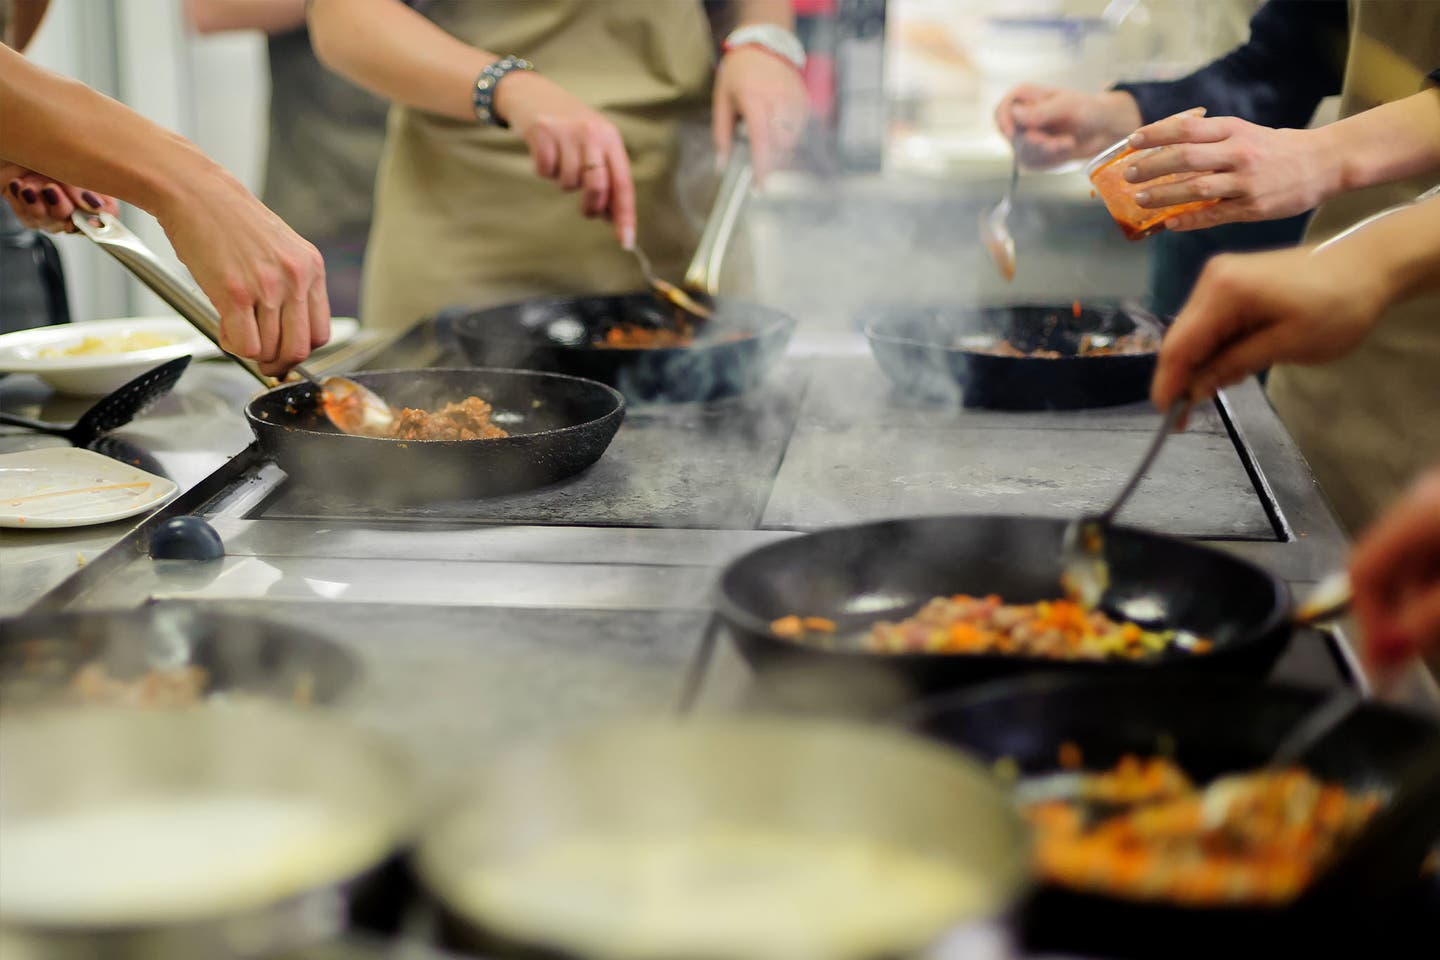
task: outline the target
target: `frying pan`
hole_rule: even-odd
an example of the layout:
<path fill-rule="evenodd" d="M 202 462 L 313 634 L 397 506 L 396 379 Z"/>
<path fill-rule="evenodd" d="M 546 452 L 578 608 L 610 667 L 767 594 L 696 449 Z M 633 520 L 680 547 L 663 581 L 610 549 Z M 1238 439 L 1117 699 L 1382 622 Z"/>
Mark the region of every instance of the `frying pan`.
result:
<path fill-rule="evenodd" d="M 1051 676 L 1014 679 L 921 703 L 906 718 L 913 728 L 989 759 L 1013 758 L 1023 777 L 1056 773 L 1059 745 L 1068 741 L 1080 746 L 1087 770 L 1107 769 L 1127 753 L 1154 755 L 1168 739 L 1178 763 L 1198 782 L 1264 765 L 1285 736 L 1329 695 L 1327 691 L 1285 686 L 1262 686 L 1215 678 L 1173 677 L 1080 678 Z M 1284 943 L 1283 955 L 1299 956 L 1308 944 L 1323 956 L 1433 956 L 1433 919 L 1440 906 L 1440 881 L 1420 879 L 1416 861 L 1378 889 L 1367 877 L 1364 890 L 1343 882 L 1348 865 L 1343 854 L 1336 865 L 1290 906 L 1201 908 L 1123 900 L 1050 885 L 1041 886 L 1022 911 L 1022 927 L 1032 949 L 1121 957 L 1220 956 Z M 1354 789 L 1389 789 L 1409 763 L 1440 735 L 1440 727 L 1433 720 L 1368 701 L 1301 758 L 1311 773 Z"/>
<path fill-rule="evenodd" d="M 720 298 L 713 301 L 715 313 L 709 320 L 696 320 L 647 293 L 533 300 L 460 314 L 453 325 L 462 350 L 470 361 L 485 366 L 549 370 L 589 378 L 615 387 L 631 400 L 647 402 L 705 401 L 744 393 L 759 385 L 787 343 L 796 321 L 780 312 L 757 305 Z M 685 347 L 624 349 L 597 347 L 609 329 L 621 323 L 651 328 L 672 328 L 683 319 L 694 322 L 694 343 Z"/>
<path fill-rule="evenodd" d="M 103 957 L 119 960 L 192 960 L 197 957 L 256 958 L 335 935 L 346 923 L 347 909 L 411 832 L 412 803 L 409 766 L 378 735 L 342 724 L 328 714 L 255 701 L 169 710 L 109 708 L 37 710 L 15 715 L 0 725 L 0 816 L 9 871 L 0 901 L 0 953 L 6 956 Z M 216 845 L 246 829 L 264 837 L 293 824 L 286 848 L 267 856 L 257 847 L 247 868 L 215 869 L 212 882 L 179 884 L 181 826 L 188 822 L 193 845 L 184 847 L 184 857 L 200 858 L 208 849 L 192 840 L 205 815 Z M 33 870 L 25 863 L 56 862 L 55 833 L 76 828 L 77 819 L 92 831 L 87 851 L 120 846 L 127 873 L 93 872 L 79 885 L 58 870 Z M 98 828 L 128 814 L 123 833 Z M 233 843 L 209 856 L 230 858 L 240 853 Z M 75 843 L 61 843 L 71 858 L 82 855 Z M 86 870 L 85 863 L 71 862 L 69 871 Z M 14 861 L 27 848 L 32 861 Z"/>
<path fill-rule="evenodd" d="M 1101 606 L 1115 614 L 1193 632 L 1215 642 L 1211 653 L 1194 654 L 1172 648 L 1143 660 L 1061 661 L 994 654 L 872 653 L 861 650 L 857 642 L 875 621 L 906 618 L 934 596 L 998 594 L 1008 602 L 1025 603 L 1060 597 L 1061 543 L 1066 520 L 1009 516 L 957 515 L 881 521 L 835 528 L 772 543 L 740 556 L 723 571 L 715 596 L 716 607 L 747 659 L 760 671 L 795 663 L 830 670 L 835 677 L 889 674 L 905 692 L 934 691 L 1018 673 L 1052 670 L 1088 674 L 1156 674 L 1203 670 L 1261 677 L 1274 663 L 1289 637 L 1289 595 L 1285 583 L 1249 562 L 1185 540 L 1117 525 L 1106 537 L 1112 584 Z M 836 650 L 780 637 L 768 626 L 776 618 L 794 614 L 829 618 L 837 623 Z"/>
<path fill-rule="evenodd" d="M 353 655 L 326 639 L 278 624 L 161 604 L 130 610 L 45 615 L 4 620 L 0 643 L 0 708 L 71 702 L 70 685 L 75 673 L 87 664 L 99 663 L 108 676 L 122 681 L 137 678 L 151 670 L 170 670 L 193 665 L 206 671 L 205 696 L 243 694 L 303 703 L 329 703 L 341 695 L 357 678 L 360 669 Z"/>
<path fill-rule="evenodd" d="M 993 777 L 967 757 L 899 730 L 830 721 L 751 717 L 664 722 L 626 721 L 547 743 L 520 746 L 485 766 L 422 831 L 416 862 L 421 881 L 442 903 L 447 941 L 483 956 L 582 957 L 622 960 L 644 957 L 805 956 L 857 960 L 874 956 L 911 956 L 949 928 L 1006 913 L 1028 881 L 1028 832 Z M 649 841 L 672 838 L 701 843 L 721 837 L 727 850 L 751 850 L 755 838 L 772 837 L 859 852 L 849 842 L 910 855 L 969 874 L 977 884 L 973 902 L 948 901 L 943 908 L 862 944 L 836 930 L 838 907 L 817 918 L 811 949 L 756 949 L 750 905 L 734 899 L 741 888 L 766 887 L 765 857 L 728 859 L 712 847 L 701 868 L 668 872 L 670 882 L 683 889 L 703 883 L 714 907 L 696 925 L 719 926 L 732 938 L 729 950 L 718 944 L 638 943 L 601 918 L 644 913 L 645 896 L 625 897 L 624 871 L 603 869 L 568 875 L 563 894 L 513 864 L 560 849 L 575 838 L 609 844 L 616 868 L 638 861 Z M 865 861 L 877 884 L 884 882 L 882 866 Z M 665 915 L 652 902 L 648 918 L 652 923 Z"/>
<path fill-rule="evenodd" d="M 245 414 L 264 454 L 301 482 L 348 495 L 389 502 L 417 502 L 490 496 L 531 489 L 561 480 L 589 467 L 603 455 L 623 420 L 625 400 L 618 392 L 602 384 L 574 377 L 528 371 L 485 369 L 430 369 L 356 373 L 352 379 L 373 390 L 395 407 L 435 408 L 474 395 L 492 404 L 494 421 L 510 433 L 508 437 L 484 440 L 407 441 L 340 434 L 320 412 L 310 383 L 285 384 L 250 401 Z"/>
<path fill-rule="evenodd" d="M 1149 329 L 1158 337 L 1163 327 L 1158 319 L 1134 306 L 1085 304 L 1076 318 L 1072 303 L 1036 304 L 985 307 L 885 305 L 868 308 L 860 314 L 866 337 L 881 368 L 900 390 L 934 400 L 957 400 L 966 406 L 1016 410 L 1089 408 L 1136 402 L 1147 397 L 1158 353 L 1080 356 L 1082 337 L 1109 339 Z M 1005 340 L 1022 351 L 1041 349 L 1059 351 L 1059 358 L 998 356 L 978 351 L 987 345 Z"/>

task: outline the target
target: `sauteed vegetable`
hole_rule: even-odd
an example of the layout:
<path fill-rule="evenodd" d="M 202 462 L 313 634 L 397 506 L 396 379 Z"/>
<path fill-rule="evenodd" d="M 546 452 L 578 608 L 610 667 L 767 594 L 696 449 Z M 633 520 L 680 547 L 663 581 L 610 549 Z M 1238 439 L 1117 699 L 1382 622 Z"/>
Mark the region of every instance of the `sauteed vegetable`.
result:
<path fill-rule="evenodd" d="M 997 654 L 1066 660 L 1139 659 L 1175 648 L 1202 655 L 1214 648 L 1211 641 L 1173 630 L 1147 630 L 1132 622 L 1117 622 L 1100 611 L 1090 611 L 1069 600 L 1044 601 L 1033 604 L 1006 604 L 997 596 L 976 597 L 960 594 L 930 599 L 915 615 L 898 622 L 881 621 L 871 627 L 864 641 L 865 648 L 876 653 L 924 653 Z M 812 617 L 791 617 L 775 620 L 770 627 L 780 637 L 818 640 L 835 630 L 833 623 Z"/>
<path fill-rule="evenodd" d="M 1339 785 L 1320 781 L 1302 769 L 1260 771 L 1224 778 L 1200 790 L 1174 762 L 1164 758 L 1141 759 L 1131 754 L 1109 771 L 1082 775 L 1077 797 L 1031 803 L 1025 812 L 1037 830 L 1036 866 L 1044 878 L 1067 887 L 1129 899 L 1164 900 L 1194 906 L 1229 904 L 1275 905 L 1293 900 L 1361 828 L 1382 802 L 1377 792 L 1351 793 Z"/>
<path fill-rule="evenodd" d="M 693 326 L 688 321 L 680 320 L 672 327 L 656 327 L 630 323 L 612 325 L 595 341 L 594 346 L 602 348 L 627 349 L 670 348 L 690 346 L 694 338 Z"/>

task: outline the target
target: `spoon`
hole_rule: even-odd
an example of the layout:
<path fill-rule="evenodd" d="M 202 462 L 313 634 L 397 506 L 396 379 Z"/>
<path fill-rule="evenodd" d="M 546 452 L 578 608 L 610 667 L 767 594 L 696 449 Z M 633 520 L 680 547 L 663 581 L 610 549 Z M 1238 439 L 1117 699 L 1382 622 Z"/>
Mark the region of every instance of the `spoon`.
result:
<path fill-rule="evenodd" d="M 169 268 L 132 232 L 111 214 L 76 211 L 70 217 L 78 230 L 107 252 L 221 349 L 220 316 L 208 299 Z M 321 408 L 333 425 L 344 433 L 374 436 L 386 434 L 396 415 L 387 403 L 372 391 L 351 379 L 335 376 L 319 379 L 301 365 L 296 365 L 291 372 L 316 386 Z M 224 352 L 227 357 L 238 364 L 269 389 L 279 382 L 264 374 L 254 362 Z"/>
<path fill-rule="evenodd" d="M 997 205 L 986 214 L 982 214 L 980 220 L 980 232 L 981 238 L 1005 281 L 1012 281 L 1016 271 L 1015 243 L 1008 226 L 1008 221 L 1013 205 L 1013 198 L 1019 178 L 1019 163 L 1018 150 L 1012 141 L 1012 160 L 1010 180 L 1005 193 Z"/>
<path fill-rule="evenodd" d="M 650 260 L 637 245 L 633 245 L 630 252 L 636 257 L 646 282 L 657 297 L 700 319 L 709 319 L 712 315 L 712 311 L 699 303 L 682 288 L 660 278 L 654 273 Z"/>
<path fill-rule="evenodd" d="M 1110 580 L 1108 565 L 1105 559 L 1105 529 L 1112 524 L 1116 515 L 1138 486 L 1141 479 L 1154 462 L 1166 440 L 1191 407 L 1187 397 L 1174 402 L 1167 411 L 1141 460 L 1111 504 L 1101 513 L 1081 516 L 1066 526 L 1062 543 L 1062 569 L 1061 582 L 1066 594 L 1087 609 L 1094 609 L 1109 586 Z"/>

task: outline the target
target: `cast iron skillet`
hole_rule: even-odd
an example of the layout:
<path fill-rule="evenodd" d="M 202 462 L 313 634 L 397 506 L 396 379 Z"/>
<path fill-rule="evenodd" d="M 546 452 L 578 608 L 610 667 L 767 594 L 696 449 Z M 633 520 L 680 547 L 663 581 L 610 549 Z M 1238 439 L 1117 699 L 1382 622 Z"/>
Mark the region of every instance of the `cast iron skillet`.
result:
<path fill-rule="evenodd" d="M 493 405 L 495 422 L 511 434 L 501 439 L 451 441 L 406 441 L 345 435 L 337 431 L 318 411 L 313 384 L 285 384 L 252 400 L 245 411 L 263 453 L 301 482 L 346 495 L 384 501 L 415 502 L 482 497 L 532 489 L 569 477 L 595 463 L 610 444 L 624 416 L 625 399 L 611 387 L 581 378 L 528 371 L 483 369 L 426 369 L 356 373 L 352 378 L 375 391 L 394 407 L 417 407 L 431 410 L 475 394 Z"/>
<path fill-rule="evenodd" d="M 1072 303 L 982 307 L 892 305 L 871 307 L 861 313 L 865 333 L 880 367 L 902 391 L 930 399 L 957 401 L 967 406 L 1017 410 L 1089 408 L 1136 402 L 1146 398 L 1158 354 L 1080 355 L 1083 336 L 1111 338 L 1135 332 L 1137 328 L 1153 331 L 1157 345 L 1162 323 L 1138 308 L 1095 304 L 1082 306 L 1079 318 L 1074 315 Z M 1005 340 L 1024 352 L 1039 349 L 1059 351 L 1059 358 L 997 356 L 980 351 L 986 344 Z"/>
<path fill-rule="evenodd" d="M 713 303 L 716 313 L 710 320 L 694 320 L 695 340 L 689 347 L 622 349 L 596 347 L 610 328 L 621 323 L 670 329 L 689 316 L 648 293 L 533 300 L 454 315 L 454 330 L 466 356 L 478 365 L 548 370 L 590 378 L 616 387 L 630 400 L 648 402 L 706 401 L 744 393 L 756 387 L 783 351 L 794 326 L 794 319 L 766 307 L 721 298 Z"/>
<path fill-rule="evenodd" d="M 1324 701 L 1328 691 L 1192 677 L 1126 677 L 1082 678 L 1050 676 L 1010 680 L 924 702 L 906 716 L 911 727 L 988 759 L 1013 758 L 1024 777 L 1056 773 L 1059 745 L 1068 741 L 1080 746 L 1087 770 L 1106 769 L 1127 753 L 1154 755 L 1165 740 L 1173 743 L 1175 759 L 1197 782 L 1261 766 L 1298 721 Z M 1429 956 L 1433 950 L 1433 918 L 1440 907 L 1440 880 L 1419 878 L 1418 859 L 1380 882 L 1343 856 L 1290 907 L 1195 908 L 1125 900 L 1049 885 L 1040 887 L 1021 914 L 1025 936 L 1032 950 L 1121 957 L 1300 955 L 1307 945 L 1324 956 Z M 1433 721 L 1370 701 L 1312 747 L 1302 761 L 1313 774 L 1354 789 L 1387 788 L 1440 731 Z"/>
<path fill-rule="evenodd" d="M 337 700 L 359 677 L 360 668 L 352 654 L 323 637 L 267 621 L 198 611 L 192 607 L 155 604 L 133 610 L 71 613 L 22 617 L 0 622 L 0 706 L 7 708 L 77 702 L 70 694 L 71 679 L 86 664 L 97 663 L 115 680 L 133 680 L 153 670 L 172 670 L 191 665 L 203 668 L 207 677 L 203 696 L 241 694 L 289 702 L 323 704 Z"/>
<path fill-rule="evenodd" d="M 1105 538 L 1113 585 L 1101 604 L 1108 610 L 1185 629 L 1214 641 L 1214 650 L 1201 655 L 1173 649 L 1143 660 L 1061 661 L 1003 655 L 865 653 L 856 642 L 875 621 L 905 618 L 935 595 L 996 593 L 1009 602 L 1032 602 L 1060 597 L 1060 549 L 1065 520 L 1014 516 L 957 515 L 881 521 L 830 529 L 769 544 L 739 557 L 723 571 L 715 596 L 716 607 L 748 660 L 759 670 L 796 663 L 825 669 L 828 677 L 885 675 L 902 682 L 903 694 L 951 688 L 1013 674 L 1051 670 L 1091 674 L 1156 674 L 1180 671 L 1208 671 L 1260 676 L 1268 671 L 1288 640 L 1289 593 L 1284 582 L 1251 563 L 1181 539 L 1117 525 Z M 837 623 L 837 651 L 775 635 L 768 624 L 789 614 L 830 618 Z"/>

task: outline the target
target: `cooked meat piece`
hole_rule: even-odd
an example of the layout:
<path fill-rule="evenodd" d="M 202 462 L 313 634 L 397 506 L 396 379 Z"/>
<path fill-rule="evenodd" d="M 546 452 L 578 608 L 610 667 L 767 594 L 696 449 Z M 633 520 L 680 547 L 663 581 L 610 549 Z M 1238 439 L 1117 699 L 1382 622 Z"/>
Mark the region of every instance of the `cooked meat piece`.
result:
<path fill-rule="evenodd" d="M 505 430 L 491 422 L 492 407 L 487 402 L 473 396 L 457 403 L 450 403 L 432 413 L 421 409 L 403 408 L 392 429 L 393 438 L 404 440 L 464 440 L 501 438 L 509 435 Z"/>

